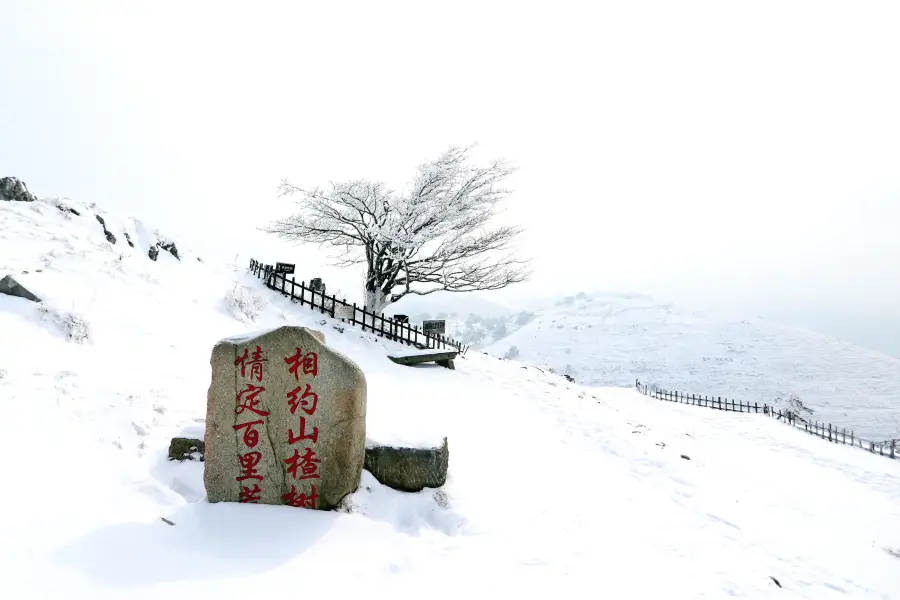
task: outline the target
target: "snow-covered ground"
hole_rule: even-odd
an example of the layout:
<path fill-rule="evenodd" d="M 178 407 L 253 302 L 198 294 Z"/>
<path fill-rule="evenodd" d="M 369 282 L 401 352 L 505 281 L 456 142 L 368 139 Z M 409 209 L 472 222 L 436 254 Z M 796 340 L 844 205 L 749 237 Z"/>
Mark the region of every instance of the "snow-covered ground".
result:
<path fill-rule="evenodd" d="M 795 394 L 816 413 L 813 418 L 855 430 L 856 435 L 875 440 L 900 438 L 900 360 L 814 332 L 781 326 L 760 319 L 696 313 L 640 295 L 583 294 L 566 299 L 540 313 L 535 320 L 484 350 L 495 356 L 516 356 L 517 360 L 573 376 L 577 382 L 589 386 L 632 386 L 636 378 L 648 384 L 682 392 L 725 397 L 743 401 L 772 403 L 779 395 Z"/>
<path fill-rule="evenodd" d="M 589 389 L 523 364 L 471 352 L 451 371 L 432 364 L 403 368 L 385 357 L 398 347 L 299 307 L 268 291 L 244 271 L 248 259 L 195 254 L 189 241 L 177 240 L 181 261 L 162 251 L 155 263 L 146 254 L 157 233 L 131 220 L 103 214 L 118 243 L 108 244 L 89 207 L 73 204 L 82 214 L 68 217 L 51 204 L 0 204 L 0 276 L 11 273 L 44 298 L 46 307 L 0 295 L 0 402 L 7 408 L 2 450 L 19 461 L 7 471 L 0 534 L 0 571 L 4 598 L 244 598 L 271 595 L 377 598 L 541 597 L 578 598 L 900 598 L 900 463 L 848 447 L 832 445 L 761 416 L 723 413 L 655 401 L 628 389 Z M 451 453 L 447 486 L 410 495 L 382 487 L 367 474 L 342 511 L 325 513 L 294 508 L 204 503 L 201 463 L 170 463 L 164 459 L 172 435 L 202 433 L 211 348 L 218 338 L 288 323 L 322 329 L 328 343 L 361 365 L 368 379 L 368 436 L 370 443 L 427 443 L 447 434 Z M 125 230 L 140 238 L 132 250 L 123 239 Z"/>

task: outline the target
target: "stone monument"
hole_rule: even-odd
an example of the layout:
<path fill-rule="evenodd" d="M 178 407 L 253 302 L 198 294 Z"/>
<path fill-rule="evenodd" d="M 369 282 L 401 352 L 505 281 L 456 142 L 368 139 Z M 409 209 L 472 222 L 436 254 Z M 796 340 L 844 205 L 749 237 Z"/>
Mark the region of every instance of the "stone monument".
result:
<path fill-rule="evenodd" d="M 214 347 L 211 360 L 212 380 L 209 390 L 206 422 L 204 482 L 209 502 L 245 502 L 275 504 L 329 510 L 358 487 L 365 456 L 366 383 L 362 370 L 349 359 L 325 345 L 323 333 L 306 328 L 286 326 L 267 332 L 222 340 Z"/>

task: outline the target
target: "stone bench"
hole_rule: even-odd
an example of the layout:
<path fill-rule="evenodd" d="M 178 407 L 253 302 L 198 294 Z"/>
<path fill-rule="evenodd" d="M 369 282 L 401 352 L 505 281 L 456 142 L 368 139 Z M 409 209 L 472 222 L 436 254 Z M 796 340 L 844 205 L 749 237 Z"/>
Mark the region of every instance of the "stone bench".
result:
<path fill-rule="evenodd" d="M 400 353 L 393 355 L 389 355 L 388 358 L 395 363 L 409 366 L 429 362 L 434 362 L 441 366 L 452 370 L 455 369 L 453 360 L 458 356 L 458 351 L 433 351 L 431 352 L 420 352 Z"/>

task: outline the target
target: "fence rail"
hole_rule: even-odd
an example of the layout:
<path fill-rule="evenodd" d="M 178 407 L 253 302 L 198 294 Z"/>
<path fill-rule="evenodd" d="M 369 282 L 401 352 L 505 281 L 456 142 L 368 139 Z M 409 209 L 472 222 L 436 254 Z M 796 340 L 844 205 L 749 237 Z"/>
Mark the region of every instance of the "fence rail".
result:
<path fill-rule="evenodd" d="M 640 393 L 656 399 L 733 412 L 761 413 L 816 436 L 832 442 L 851 445 L 892 459 L 896 458 L 900 440 L 874 441 L 856 437 L 853 431 L 848 432 L 845 428 L 839 428 L 829 423 L 811 422 L 792 412 L 783 410 L 767 404 L 737 402 L 726 398 L 703 396 L 653 388 L 636 380 L 635 387 Z"/>
<path fill-rule="evenodd" d="M 469 347 L 457 341 L 442 335 L 426 334 L 420 327 L 397 321 L 379 313 L 369 312 L 355 303 L 351 304 L 332 295 L 328 296 L 323 292 L 311 289 L 304 281 L 297 282 L 293 276 L 289 278 L 285 274 L 276 272 L 274 266 L 251 259 L 250 272 L 264 282 L 267 287 L 288 297 L 294 302 L 298 302 L 322 313 L 372 332 L 380 336 L 422 349 L 442 349 L 453 348 L 464 356 Z"/>

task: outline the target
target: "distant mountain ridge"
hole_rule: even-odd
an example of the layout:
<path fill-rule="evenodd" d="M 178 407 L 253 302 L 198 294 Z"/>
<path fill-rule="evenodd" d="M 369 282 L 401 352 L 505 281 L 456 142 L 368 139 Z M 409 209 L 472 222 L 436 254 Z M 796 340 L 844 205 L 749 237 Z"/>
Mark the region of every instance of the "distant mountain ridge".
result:
<path fill-rule="evenodd" d="M 900 438 L 900 360 L 819 333 L 777 325 L 757 317 L 743 318 L 699 313 L 636 294 L 582 293 L 562 299 L 520 329 L 484 348 L 490 354 L 553 369 L 589 386 L 633 386 L 636 379 L 672 390 L 733 398 L 748 401 L 772 402 L 776 397 L 797 394 L 805 404 L 816 410 L 813 418 L 856 429 L 857 433 L 874 439 Z"/>

